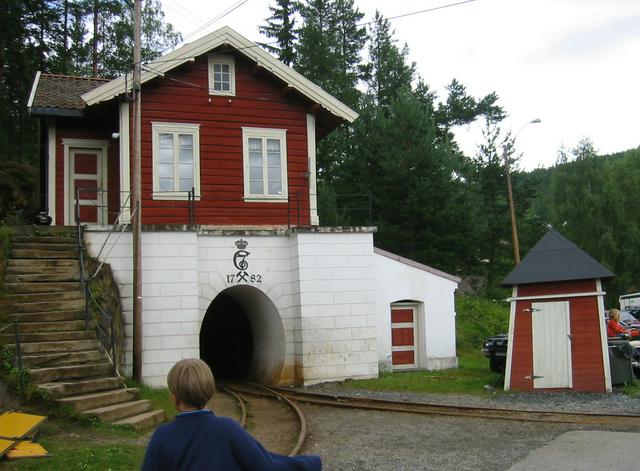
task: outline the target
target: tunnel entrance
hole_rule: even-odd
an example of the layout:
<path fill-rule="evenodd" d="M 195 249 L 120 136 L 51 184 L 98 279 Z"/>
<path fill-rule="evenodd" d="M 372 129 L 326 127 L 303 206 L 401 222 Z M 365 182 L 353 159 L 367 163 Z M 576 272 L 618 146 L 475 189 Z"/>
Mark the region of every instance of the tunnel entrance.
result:
<path fill-rule="evenodd" d="M 216 380 L 247 380 L 277 386 L 284 363 L 285 345 L 284 330 L 279 313 L 269 298 L 258 289 L 248 286 L 236 286 L 222 291 L 211 303 L 205 314 L 200 332 L 200 356 L 211 368 Z"/>

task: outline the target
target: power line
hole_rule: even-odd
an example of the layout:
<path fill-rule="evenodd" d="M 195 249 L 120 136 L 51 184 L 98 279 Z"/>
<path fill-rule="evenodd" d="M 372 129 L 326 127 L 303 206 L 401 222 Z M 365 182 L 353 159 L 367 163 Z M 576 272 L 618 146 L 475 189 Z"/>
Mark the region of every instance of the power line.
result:
<path fill-rule="evenodd" d="M 197 34 L 209 26 L 223 18 L 245 4 L 249 0 L 240 0 L 219 14 L 214 17 L 210 20 L 192 32 L 185 36 L 183 42 Z"/>
<path fill-rule="evenodd" d="M 448 8 L 470 3 L 474 2 L 479 0 L 466 0 L 453 3 L 439 6 L 413 12 L 398 15 L 391 17 L 385 18 L 388 20 L 393 20 L 416 15 L 435 11 Z M 371 21 L 362 23 L 359 23 L 359 26 L 364 26 L 375 23 L 375 19 Z"/>

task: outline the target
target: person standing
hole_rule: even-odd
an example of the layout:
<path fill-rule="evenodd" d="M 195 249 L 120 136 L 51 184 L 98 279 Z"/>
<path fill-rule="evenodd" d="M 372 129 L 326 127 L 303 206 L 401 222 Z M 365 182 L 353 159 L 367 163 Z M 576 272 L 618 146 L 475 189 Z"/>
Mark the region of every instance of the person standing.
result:
<path fill-rule="evenodd" d="M 233 420 L 226 417 L 219 417 L 205 407 L 215 392 L 215 382 L 209 366 L 202 360 L 193 358 L 180 360 L 170 370 L 167 381 L 173 403 L 178 413 L 173 422 L 161 425 L 154 432 L 147 447 L 141 471 L 189 471 L 222 470 L 226 471 L 243 470 L 270 471 L 320 471 L 322 466 L 320 457 L 315 455 L 303 455 L 290 457 L 269 452 L 256 440 Z"/>

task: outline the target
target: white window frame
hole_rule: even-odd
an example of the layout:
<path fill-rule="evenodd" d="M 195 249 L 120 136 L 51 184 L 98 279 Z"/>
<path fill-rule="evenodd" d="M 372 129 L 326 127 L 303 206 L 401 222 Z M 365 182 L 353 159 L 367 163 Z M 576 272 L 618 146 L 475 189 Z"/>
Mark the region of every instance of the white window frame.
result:
<path fill-rule="evenodd" d="M 194 173 L 193 178 L 196 200 L 200 200 L 200 168 L 199 164 L 200 158 L 200 153 L 199 132 L 200 124 L 184 123 L 152 122 L 152 149 L 153 171 L 153 200 L 188 200 L 188 191 L 178 191 L 168 192 L 159 190 L 159 172 L 158 168 L 159 144 L 159 133 L 188 134 L 193 135 L 194 155 L 193 154 L 194 162 L 193 169 Z M 177 139 L 173 142 L 178 142 Z"/>
<path fill-rule="evenodd" d="M 286 129 L 262 128 L 242 127 L 243 139 L 243 163 L 244 185 L 244 201 L 259 201 L 282 202 L 288 201 L 287 162 L 287 150 Z M 250 138 L 255 138 L 264 140 L 271 139 L 278 139 L 281 143 L 280 147 L 281 151 L 281 171 L 282 195 L 256 194 L 250 193 L 249 174 L 249 147 L 248 142 Z M 266 166 L 266 159 L 263 160 L 263 185 L 266 189 L 268 185 Z M 266 142 L 262 147 L 266 150 Z"/>
<path fill-rule="evenodd" d="M 209 93 L 210 95 L 231 96 L 235 96 L 236 92 L 235 77 L 235 58 L 232 56 L 217 54 L 212 54 L 208 56 L 208 79 Z M 214 64 L 229 65 L 229 70 L 230 90 L 226 91 L 214 90 Z"/>

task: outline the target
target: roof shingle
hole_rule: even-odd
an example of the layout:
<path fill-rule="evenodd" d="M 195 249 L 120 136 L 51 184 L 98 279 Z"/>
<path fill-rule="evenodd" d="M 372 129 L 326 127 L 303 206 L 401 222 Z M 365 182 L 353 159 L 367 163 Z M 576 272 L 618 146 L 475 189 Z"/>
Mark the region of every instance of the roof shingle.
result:
<path fill-rule="evenodd" d="M 109 81 L 108 79 L 79 77 L 49 74 L 41 74 L 38 81 L 31 106 L 33 108 L 51 108 L 77 110 L 83 110 L 87 104 L 82 100 L 81 95 L 98 87 Z"/>
<path fill-rule="evenodd" d="M 551 228 L 529 252 L 519 265 L 514 268 L 502 281 L 502 285 L 508 286 L 524 284 L 576 280 L 613 278 L 614 274 L 556 231 Z"/>

